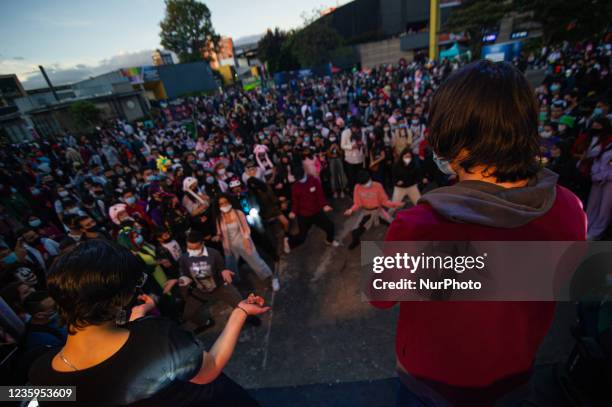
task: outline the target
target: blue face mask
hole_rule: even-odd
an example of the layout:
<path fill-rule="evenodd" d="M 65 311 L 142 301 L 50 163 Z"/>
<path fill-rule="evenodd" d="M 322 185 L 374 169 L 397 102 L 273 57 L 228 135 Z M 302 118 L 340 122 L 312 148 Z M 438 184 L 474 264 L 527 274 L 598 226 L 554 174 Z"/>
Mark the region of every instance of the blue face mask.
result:
<path fill-rule="evenodd" d="M 11 265 L 16 263 L 17 261 L 18 260 L 16 255 L 15 252 L 11 252 L 10 254 L 4 257 L 1 261 L 3 264 L 7 265 Z"/>
<path fill-rule="evenodd" d="M 136 202 L 136 198 L 132 196 L 125 199 L 125 200 L 127 204 L 132 205 Z"/>
<path fill-rule="evenodd" d="M 151 182 L 158 181 L 158 177 L 155 175 L 152 175 L 148 176 L 146 180 L 149 182 Z"/>
<path fill-rule="evenodd" d="M 437 156 L 435 152 L 433 154 L 433 159 L 440 171 L 446 175 L 456 175 L 455 171 L 451 168 L 450 163 L 446 160 L 442 159 Z"/>
<path fill-rule="evenodd" d="M 595 108 L 593 111 L 593 116 L 595 116 L 603 114 L 603 110 L 600 108 Z"/>
<path fill-rule="evenodd" d="M 135 239 L 134 241 L 136 245 L 140 246 L 141 245 L 144 243 L 144 239 L 142 235 L 138 235 Z"/>
<path fill-rule="evenodd" d="M 40 219 L 34 219 L 29 222 L 29 225 L 34 228 L 36 228 L 40 226 L 41 224 L 42 223 Z"/>
<path fill-rule="evenodd" d="M 211 184 L 213 184 L 215 180 L 214 177 L 210 176 L 208 177 L 206 177 L 206 183 Z"/>
<path fill-rule="evenodd" d="M 553 92 L 555 92 L 559 90 L 560 86 L 555 84 L 554 84 L 550 86 L 550 90 Z"/>

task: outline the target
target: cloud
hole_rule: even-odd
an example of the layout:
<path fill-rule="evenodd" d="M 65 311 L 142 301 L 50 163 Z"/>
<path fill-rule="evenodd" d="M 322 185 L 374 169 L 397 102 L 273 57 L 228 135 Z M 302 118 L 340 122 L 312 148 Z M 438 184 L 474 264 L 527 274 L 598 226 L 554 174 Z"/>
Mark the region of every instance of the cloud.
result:
<path fill-rule="evenodd" d="M 118 54 L 101 60 L 93 64 L 88 64 L 78 63 L 71 65 L 56 63 L 51 63 L 43 64 L 48 75 L 51 81 L 54 85 L 63 85 L 72 83 L 122 68 L 147 65 L 152 65 L 152 54 L 153 50 L 143 50 L 135 52 L 128 52 L 122 51 Z M 47 86 L 36 64 L 29 64 L 14 60 L 9 60 L 0 58 L 0 72 L 16 72 L 25 89 L 33 89 Z"/>

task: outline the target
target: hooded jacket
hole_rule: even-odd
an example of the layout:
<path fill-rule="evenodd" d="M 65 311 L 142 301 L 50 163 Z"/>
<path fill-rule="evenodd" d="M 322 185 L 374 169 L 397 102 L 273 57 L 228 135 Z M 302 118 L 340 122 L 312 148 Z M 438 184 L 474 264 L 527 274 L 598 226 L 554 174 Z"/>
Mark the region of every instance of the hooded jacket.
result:
<path fill-rule="evenodd" d="M 476 388 L 488 386 L 512 376 L 529 372 L 540 344 L 547 332 L 554 314 L 555 304 L 551 302 L 430 302 L 401 302 L 396 334 L 396 352 L 400 374 L 407 372 L 411 376 L 450 386 L 465 388 Z M 452 186 L 439 188 L 424 195 L 415 207 L 399 212 L 386 235 L 386 241 L 425 241 L 434 240 L 485 241 L 586 240 L 586 218 L 579 199 L 565 188 L 556 184 L 557 175 L 548 170 L 541 170 L 527 186 L 518 188 L 504 188 L 497 185 L 480 181 L 462 181 Z M 374 307 L 385 308 L 393 306 L 395 302 L 373 302 Z"/>

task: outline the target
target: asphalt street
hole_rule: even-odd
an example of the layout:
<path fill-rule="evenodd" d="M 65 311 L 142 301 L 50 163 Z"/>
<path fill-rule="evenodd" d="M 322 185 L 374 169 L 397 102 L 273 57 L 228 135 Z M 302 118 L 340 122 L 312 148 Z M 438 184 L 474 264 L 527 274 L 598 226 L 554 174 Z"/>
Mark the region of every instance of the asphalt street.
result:
<path fill-rule="evenodd" d="M 344 217 L 342 213 L 351 203 L 346 199 L 334 203 L 333 217 L 338 237 L 343 240 L 343 246 L 336 248 L 325 245 L 323 232 L 314 228 L 310 232 L 307 242 L 282 260 L 280 267 L 281 289 L 276 293 L 252 281 L 254 288 L 241 286 L 243 293 L 253 290 L 264 295 L 273 310 L 264 316 L 260 327 L 246 326 L 241 335 L 238 346 L 225 372 L 252 393 L 265 406 L 317 406 L 321 405 L 344 406 L 394 406 L 396 391 L 394 341 L 397 306 L 390 310 L 377 310 L 362 300 L 359 288 L 360 249 L 347 250 L 354 219 Z M 536 364 L 539 373 L 534 380 L 537 393 L 550 395 L 559 393 L 555 387 L 557 365 L 565 361 L 573 343 L 568 329 L 575 319 L 574 306 L 570 304 L 559 304 L 557 316 L 539 352 Z M 220 304 L 212 306 L 217 325 L 201 336 L 208 347 L 219 333 L 229 310 Z M 383 240 L 386 226 L 380 226 L 364 234 L 364 240 Z M 246 280 L 252 275 L 247 271 Z"/>

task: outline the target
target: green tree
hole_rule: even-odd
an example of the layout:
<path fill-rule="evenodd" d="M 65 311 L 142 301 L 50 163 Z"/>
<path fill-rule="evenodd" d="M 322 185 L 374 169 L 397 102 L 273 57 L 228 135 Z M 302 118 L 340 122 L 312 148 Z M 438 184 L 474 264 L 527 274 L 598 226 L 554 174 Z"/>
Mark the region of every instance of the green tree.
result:
<path fill-rule="evenodd" d="M 470 45 L 473 55 L 479 56 L 482 38 L 483 34 L 490 28 L 497 27 L 502 17 L 512 9 L 512 2 L 503 0 L 472 0 L 465 1 L 459 6 L 453 9 L 450 16 L 442 28 L 444 31 L 459 32 L 464 32 L 468 34 L 470 39 Z"/>
<path fill-rule="evenodd" d="M 543 33 L 543 40 L 544 44 L 566 40 L 582 40 L 601 33 L 612 20 L 612 2 L 608 1 L 594 0 L 514 0 L 517 11 L 529 13 L 531 20 L 541 24 Z"/>
<path fill-rule="evenodd" d="M 258 43 L 257 55 L 260 60 L 267 63 L 268 70 L 272 73 L 296 69 L 299 68 L 299 64 L 294 54 L 291 46 L 292 42 L 290 37 L 293 35 L 293 32 L 287 32 L 280 30 L 277 26 L 274 30 L 268 29 L 266 33 Z"/>
<path fill-rule="evenodd" d="M 325 19 L 320 19 L 311 23 L 295 33 L 292 39 L 292 44 L 291 48 L 302 67 L 308 67 L 317 65 L 328 62 L 334 50 L 343 44 L 342 38 L 334 28 L 330 26 L 329 21 Z"/>
<path fill-rule="evenodd" d="M 206 5 L 195 0 L 165 0 L 166 9 L 164 18 L 160 23 L 160 30 L 161 46 L 174 52 L 178 55 L 180 62 L 190 62 L 205 59 L 210 60 L 214 52 L 218 51 L 220 37 L 213 28 L 211 20 L 211 13 Z"/>
<path fill-rule="evenodd" d="M 101 111 L 97 108 L 95 104 L 89 101 L 78 101 L 70 105 L 69 110 L 71 117 L 74 122 L 81 130 L 86 131 L 91 130 L 95 126 L 101 122 Z"/>

